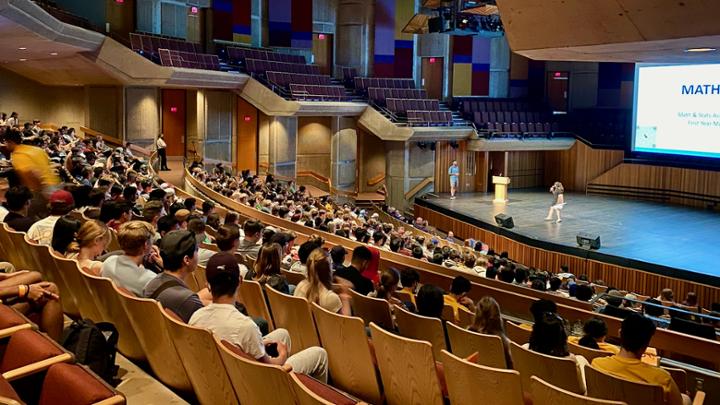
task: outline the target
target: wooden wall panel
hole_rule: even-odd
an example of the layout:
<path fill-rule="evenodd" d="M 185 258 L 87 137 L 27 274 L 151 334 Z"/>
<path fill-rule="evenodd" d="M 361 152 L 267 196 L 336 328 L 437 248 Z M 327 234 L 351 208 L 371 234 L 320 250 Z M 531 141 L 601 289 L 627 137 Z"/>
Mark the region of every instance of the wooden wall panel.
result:
<path fill-rule="evenodd" d="M 545 160 L 543 151 L 512 151 L 508 152 L 507 161 L 508 170 L 507 175 L 511 180 L 510 189 L 529 188 L 544 186 L 544 168 Z"/>
<path fill-rule="evenodd" d="M 445 231 L 452 230 L 456 236 L 463 239 L 472 238 L 476 240 L 480 240 L 498 252 L 507 251 L 511 259 L 529 266 L 557 273 L 562 265 L 567 265 L 572 273 L 577 275 L 586 274 L 590 280 L 602 280 L 608 285 L 646 295 L 657 296 L 663 288 L 671 288 L 678 299 L 683 299 L 688 292 L 695 291 L 698 295 L 699 301 L 702 306 L 709 308 L 711 303 L 720 301 L 720 288 L 656 274 L 636 269 L 619 266 L 546 250 L 527 245 L 461 221 L 424 207 L 415 205 L 414 209 L 415 215 L 426 219 L 439 229 Z"/>
<path fill-rule="evenodd" d="M 585 192 L 588 183 L 606 171 L 621 163 L 624 158 L 624 151 L 618 150 L 594 149 L 578 140 L 571 149 L 562 151 L 551 151 L 545 152 L 544 173 L 544 184 L 548 185 L 556 181 L 562 182 L 566 190 L 581 192 Z"/>
<path fill-rule="evenodd" d="M 237 97 L 237 123 L 236 127 L 237 131 L 237 155 L 236 168 L 239 170 L 250 170 L 257 173 L 258 167 L 258 157 L 259 153 L 258 146 L 258 110 L 251 104 L 240 97 Z"/>
<path fill-rule="evenodd" d="M 720 172 L 685 168 L 667 167 L 626 163 L 622 163 L 589 182 L 594 185 L 630 187 L 646 188 L 655 191 L 677 191 L 685 193 L 704 195 L 714 197 L 720 197 Z M 704 207 L 706 203 L 697 200 L 679 197 L 671 197 L 670 202 L 684 205 Z"/>
<path fill-rule="evenodd" d="M 466 142 L 460 141 L 457 148 L 451 147 L 449 142 L 437 142 L 435 153 L 435 192 L 446 193 L 450 192 L 448 169 L 453 160 L 457 160 L 459 165 L 460 171 L 458 192 L 475 192 L 476 188 L 477 176 L 485 172 L 478 165 L 478 161 L 483 162 L 485 161 L 478 159 L 478 152 L 468 150 Z"/>
<path fill-rule="evenodd" d="M 162 89 L 162 131 L 167 147 L 167 156 L 184 156 L 185 152 L 186 122 L 186 97 L 185 90 L 179 89 Z"/>

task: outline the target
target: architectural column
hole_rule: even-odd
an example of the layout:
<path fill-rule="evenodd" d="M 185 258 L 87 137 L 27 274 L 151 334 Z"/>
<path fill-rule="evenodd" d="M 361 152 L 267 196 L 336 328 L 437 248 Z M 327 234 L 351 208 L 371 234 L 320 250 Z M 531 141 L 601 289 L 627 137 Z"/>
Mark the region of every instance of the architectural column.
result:
<path fill-rule="evenodd" d="M 354 67 L 360 76 L 368 76 L 372 68 L 372 50 L 374 46 L 374 1 L 362 0 L 337 0 L 337 12 L 335 46 L 336 76 L 340 67 Z"/>
<path fill-rule="evenodd" d="M 134 87 L 126 87 L 125 92 L 125 140 L 133 142 L 136 145 L 144 147 L 151 147 L 160 132 L 160 102 L 158 88 Z M 91 98 L 90 102 L 94 102 Z"/>
<path fill-rule="evenodd" d="M 357 154 L 358 136 L 354 119 L 346 117 L 332 117 L 331 126 L 332 135 L 330 156 L 331 160 L 331 168 L 330 177 L 332 186 L 338 190 L 351 192 L 356 189 L 357 167 Z"/>
<path fill-rule="evenodd" d="M 503 98 L 508 97 L 509 91 L 510 49 L 506 36 L 491 38 L 490 45 L 490 64 L 489 97 Z"/>
<path fill-rule="evenodd" d="M 386 203 L 404 212 L 413 205 L 414 198 L 433 190 L 433 183 L 431 183 L 417 193 L 406 198 L 406 194 L 423 181 L 434 176 L 435 172 L 435 151 L 428 147 L 420 148 L 416 142 L 386 141 L 386 183 L 387 190 Z"/>
<path fill-rule="evenodd" d="M 286 117 L 274 116 L 269 118 L 268 137 L 268 172 L 276 175 L 294 178 L 296 177 L 297 141 L 297 137 L 298 121 L 296 117 Z"/>

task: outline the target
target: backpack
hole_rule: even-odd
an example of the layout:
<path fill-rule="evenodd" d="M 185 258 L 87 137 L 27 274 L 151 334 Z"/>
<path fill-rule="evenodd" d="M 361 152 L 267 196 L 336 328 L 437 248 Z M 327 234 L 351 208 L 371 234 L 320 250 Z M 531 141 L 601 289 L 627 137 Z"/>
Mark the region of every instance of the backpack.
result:
<path fill-rule="evenodd" d="M 66 349 L 74 353 L 77 362 L 87 366 L 95 373 L 108 383 L 112 383 L 118 369 L 115 363 L 119 334 L 113 323 L 103 322 L 95 323 L 88 319 L 82 319 L 73 322 L 64 332 L 61 341 L 62 346 Z"/>

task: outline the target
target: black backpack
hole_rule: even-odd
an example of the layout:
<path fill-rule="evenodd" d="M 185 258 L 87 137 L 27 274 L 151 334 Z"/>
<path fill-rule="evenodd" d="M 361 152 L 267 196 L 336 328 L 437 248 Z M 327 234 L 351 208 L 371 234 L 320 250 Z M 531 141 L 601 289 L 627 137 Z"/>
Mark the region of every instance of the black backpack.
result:
<path fill-rule="evenodd" d="M 82 319 L 73 322 L 65 331 L 62 338 L 61 343 L 64 348 L 75 354 L 76 361 L 87 366 L 94 372 L 107 382 L 112 383 L 118 369 L 115 363 L 119 333 L 112 323 L 105 322 L 95 323 L 88 319 Z"/>

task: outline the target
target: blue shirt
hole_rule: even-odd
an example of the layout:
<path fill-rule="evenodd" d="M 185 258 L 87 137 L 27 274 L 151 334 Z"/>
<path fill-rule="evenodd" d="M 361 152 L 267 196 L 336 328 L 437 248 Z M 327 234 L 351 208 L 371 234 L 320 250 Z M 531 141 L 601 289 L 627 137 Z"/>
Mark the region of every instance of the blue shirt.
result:
<path fill-rule="evenodd" d="M 448 172 L 452 181 L 457 181 L 458 179 L 459 171 L 459 167 L 457 166 L 450 166 Z"/>

